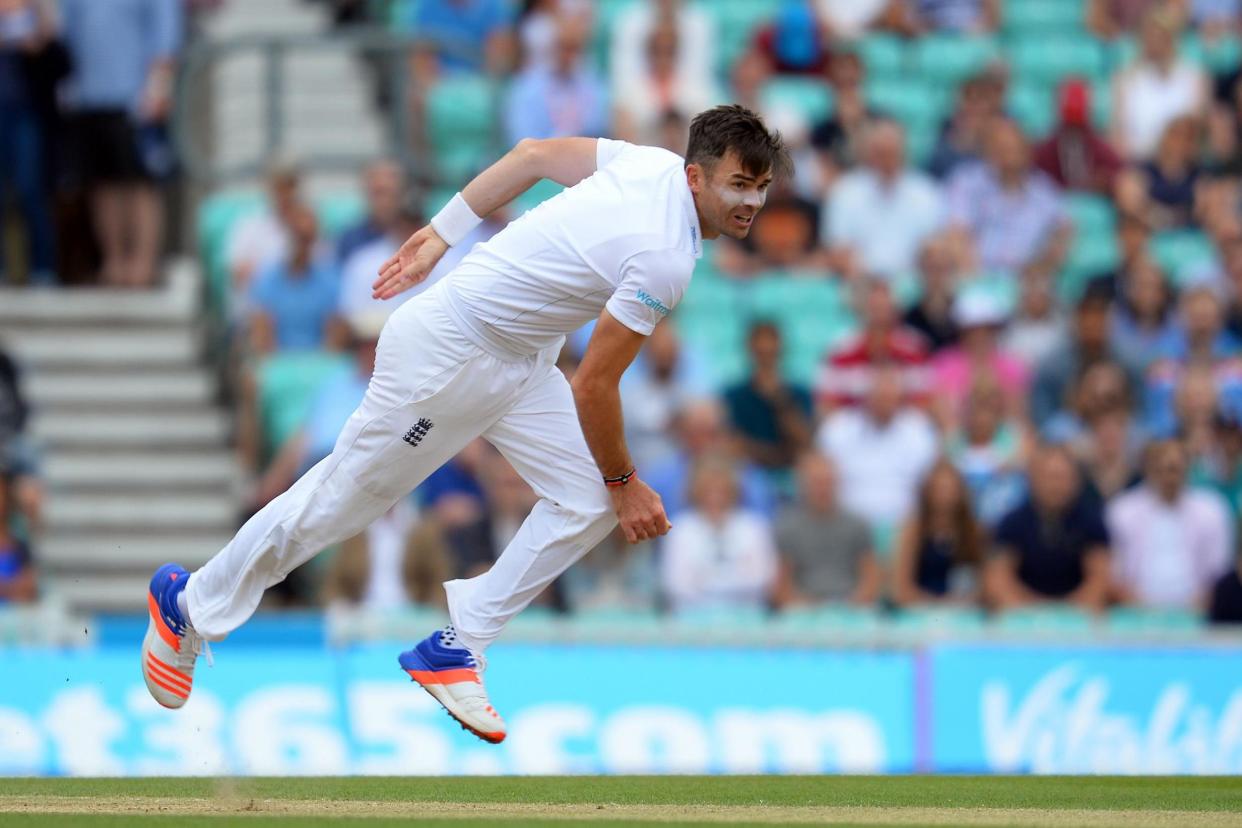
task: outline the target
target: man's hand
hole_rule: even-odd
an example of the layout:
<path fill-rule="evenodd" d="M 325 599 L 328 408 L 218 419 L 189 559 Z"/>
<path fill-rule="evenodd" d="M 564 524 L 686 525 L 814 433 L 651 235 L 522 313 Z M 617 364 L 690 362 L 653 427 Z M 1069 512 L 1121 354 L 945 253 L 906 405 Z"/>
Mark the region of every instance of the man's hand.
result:
<path fill-rule="evenodd" d="M 615 510 L 625 537 L 629 543 L 636 543 L 665 535 L 671 528 L 659 495 L 635 476 L 626 485 L 610 488 Z"/>
<path fill-rule="evenodd" d="M 381 268 L 377 279 L 373 284 L 373 298 L 387 300 L 424 281 L 449 247 L 430 224 L 413 234 Z"/>

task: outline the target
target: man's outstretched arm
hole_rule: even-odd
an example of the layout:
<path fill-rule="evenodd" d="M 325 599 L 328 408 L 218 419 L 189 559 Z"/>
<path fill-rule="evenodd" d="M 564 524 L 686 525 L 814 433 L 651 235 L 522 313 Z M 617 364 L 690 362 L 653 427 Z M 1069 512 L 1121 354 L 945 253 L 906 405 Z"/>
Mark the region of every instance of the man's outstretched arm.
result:
<path fill-rule="evenodd" d="M 565 186 L 573 186 L 596 171 L 598 138 L 574 138 L 542 139 L 524 139 L 500 159 L 473 179 L 459 194 L 476 217 L 485 217 L 523 193 L 545 177 Z M 388 299 L 423 281 L 450 246 L 429 223 L 413 234 L 383 266 L 373 286 L 373 298 Z"/>
<path fill-rule="evenodd" d="M 604 478 L 621 478 L 635 470 L 625 442 L 619 384 L 622 375 L 641 348 L 647 337 L 623 325 L 606 310 L 600 316 L 584 357 L 571 382 L 578 416 L 585 439 Z M 610 488 L 615 509 L 627 541 L 633 543 L 666 534 L 671 527 L 659 496 L 635 475 L 624 484 Z"/>

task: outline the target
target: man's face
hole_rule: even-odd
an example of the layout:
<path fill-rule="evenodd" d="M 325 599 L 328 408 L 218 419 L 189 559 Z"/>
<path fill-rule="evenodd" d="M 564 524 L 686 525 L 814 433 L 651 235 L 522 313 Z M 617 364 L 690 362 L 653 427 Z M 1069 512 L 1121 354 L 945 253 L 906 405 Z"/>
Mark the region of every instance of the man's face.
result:
<path fill-rule="evenodd" d="M 749 343 L 752 360 L 756 366 L 765 367 L 770 367 L 778 364 L 781 356 L 782 346 L 779 334 L 774 329 L 765 327 L 757 330 L 751 335 Z"/>
<path fill-rule="evenodd" d="M 721 235 L 736 239 L 743 239 L 748 235 L 755 216 L 764 205 L 773 176 L 770 171 L 757 174 L 742 167 L 736 154 L 732 150 L 708 168 L 692 163 L 687 169 L 687 178 L 696 203 L 704 238 L 715 238 Z"/>
<path fill-rule="evenodd" d="M 1183 306 L 1183 324 L 1188 336 L 1195 341 L 1210 341 L 1218 334 L 1222 323 L 1222 314 L 1220 304 L 1213 294 L 1205 289 L 1187 296 Z"/>
<path fill-rule="evenodd" d="M 885 124 L 874 128 L 868 139 L 867 152 L 867 162 L 877 174 L 886 177 L 892 177 L 898 174 L 904 166 L 904 139 L 900 129 L 895 125 Z"/>
<path fill-rule="evenodd" d="M 1107 306 L 1102 303 L 1086 305 L 1078 310 L 1075 318 L 1077 339 L 1080 346 L 1088 349 L 1097 350 L 1103 348 L 1107 344 L 1109 333 L 1109 316 Z"/>
<path fill-rule="evenodd" d="M 799 468 L 799 489 L 806 504 L 811 508 L 818 511 L 831 511 L 835 506 L 837 499 L 837 480 L 835 468 L 823 457 L 816 455 L 807 458 Z"/>
<path fill-rule="evenodd" d="M 999 174 L 1006 175 L 1016 175 L 1024 173 L 1029 165 L 1029 152 L 1025 139 L 1015 125 L 1005 121 L 997 121 L 992 124 L 987 146 L 989 160 Z"/>
<path fill-rule="evenodd" d="M 1069 459 L 1058 451 L 1035 458 L 1031 479 L 1032 494 L 1036 503 L 1044 509 L 1054 512 L 1060 512 L 1068 506 L 1077 493 L 1079 483 L 1077 470 Z"/>
<path fill-rule="evenodd" d="M 367 172 L 365 182 L 366 196 L 370 215 L 383 226 L 391 225 L 395 220 L 400 210 L 403 185 L 403 174 L 399 166 L 389 163 L 375 164 Z"/>
<path fill-rule="evenodd" d="M 1151 485 L 1162 498 L 1170 501 L 1175 500 L 1182 490 L 1187 470 L 1187 462 L 1183 450 L 1175 443 L 1166 443 L 1152 449 L 1146 469 L 1147 477 Z"/>

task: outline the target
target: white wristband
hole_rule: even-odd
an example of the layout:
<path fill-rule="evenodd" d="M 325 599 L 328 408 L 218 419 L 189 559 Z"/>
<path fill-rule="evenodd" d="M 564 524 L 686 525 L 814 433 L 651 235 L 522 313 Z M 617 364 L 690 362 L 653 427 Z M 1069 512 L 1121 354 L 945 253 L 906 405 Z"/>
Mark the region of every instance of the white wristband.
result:
<path fill-rule="evenodd" d="M 459 243 L 484 220 L 475 214 L 459 191 L 431 220 L 430 224 L 439 236 L 451 247 Z"/>

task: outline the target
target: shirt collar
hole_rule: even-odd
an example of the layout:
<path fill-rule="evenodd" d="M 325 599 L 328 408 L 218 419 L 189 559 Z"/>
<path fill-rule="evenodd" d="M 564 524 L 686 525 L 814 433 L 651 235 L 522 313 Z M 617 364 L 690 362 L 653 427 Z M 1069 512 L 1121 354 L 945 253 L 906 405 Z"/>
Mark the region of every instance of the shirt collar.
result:
<path fill-rule="evenodd" d="M 688 224 L 689 239 L 694 257 L 698 259 L 703 257 L 702 233 L 699 219 L 692 192 L 685 178 L 684 170 L 679 180 L 682 202 Z"/>

